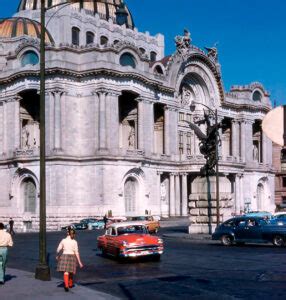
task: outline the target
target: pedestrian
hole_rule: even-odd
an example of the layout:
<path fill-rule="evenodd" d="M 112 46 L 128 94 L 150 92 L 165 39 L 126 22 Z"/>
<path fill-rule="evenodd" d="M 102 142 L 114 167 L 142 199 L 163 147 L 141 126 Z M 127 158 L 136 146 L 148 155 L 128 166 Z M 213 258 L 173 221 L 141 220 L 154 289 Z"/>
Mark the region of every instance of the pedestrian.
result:
<path fill-rule="evenodd" d="M 10 217 L 9 224 L 9 231 L 12 236 L 15 235 L 14 229 L 13 228 L 14 224 L 14 220 L 11 218 Z"/>
<path fill-rule="evenodd" d="M 11 236 L 10 233 L 6 232 L 4 229 L 4 224 L 2 223 L 0 223 L 0 283 L 3 284 L 5 283 L 5 275 L 7 259 L 8 251 L 8 247 L 12 247 L 13 245 L 13 241 Z"/>
<path fill-rule="evenodd" d="M 104 229 L 106 229 L 107 225 L 108 219 L 106 215 L 104 215 L 103 219 L 104 225 Z"/>
<path fill-rule="evenodd" d="M 65 291 L 68 292 L 69 288 L 73 288 L 73 278 L 76 273 L 77 261 L 81 269 L 83 266 L 80 257 L 77 240 L 76 242 L 75 237 L 75 230 L 71 228 L 68 228 L 68 236 L 61 241 L 57 249 L 57 255 L 56 259 L 58 260 L 57 269 L 58 272 L 63 272 L 64 286 Z"/>

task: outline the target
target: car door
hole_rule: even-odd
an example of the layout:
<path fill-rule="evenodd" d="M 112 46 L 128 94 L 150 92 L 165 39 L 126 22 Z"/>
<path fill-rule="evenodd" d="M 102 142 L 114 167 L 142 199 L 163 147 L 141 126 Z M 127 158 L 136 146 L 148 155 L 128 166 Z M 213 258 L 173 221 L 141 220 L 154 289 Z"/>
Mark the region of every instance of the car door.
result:
<path fill-rule="evenodd" d="M 261 227 L 259 224 L 258 220 L 257 220 L 253 218 L 248 218 L 240 221 L 237 226 L 235 234 L 236 238 L 236 239 L 241 240 L 249 241 L 252 240 L 261 240 L 262 238 L 262 232 Z"/>
<path fill-rule="evenodd" d="M 106 237 L 107 243 L 106 247 L 107 253 L 108 253 L 112 255 L 116 255 L 117 251 L 116 248 L 116 240 L 115 242 L 116 231 L 114 227 L 109 227 L 107 231 L 107 235 Z"/>

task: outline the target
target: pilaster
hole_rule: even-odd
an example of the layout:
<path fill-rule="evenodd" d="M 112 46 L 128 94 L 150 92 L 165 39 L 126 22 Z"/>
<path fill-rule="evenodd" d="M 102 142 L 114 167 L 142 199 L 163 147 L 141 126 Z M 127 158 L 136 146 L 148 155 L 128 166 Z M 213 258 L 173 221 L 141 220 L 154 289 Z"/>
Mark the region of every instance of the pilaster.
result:
<path fill-rule="evenodd" d="M 175 179 L 175 175 L 174 173 L 170 173 L 170 185 L 169 189 L 170 193 L 170 207 L 169 212 L 170 210 L 170 216 L 175 216 L 175 211 L 176 213 L 175 206 L 175 181 L 174 177 Z"/>

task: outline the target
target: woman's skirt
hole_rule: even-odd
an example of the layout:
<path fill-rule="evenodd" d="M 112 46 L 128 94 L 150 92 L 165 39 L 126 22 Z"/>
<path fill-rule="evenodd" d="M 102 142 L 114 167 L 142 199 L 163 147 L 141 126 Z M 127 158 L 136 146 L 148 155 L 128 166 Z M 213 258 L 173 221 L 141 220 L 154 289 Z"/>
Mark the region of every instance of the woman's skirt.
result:
<path fill-rule="evenodd" d="M 77 263 L 76 256 L 71 254 L 62 254 L 59 259 L 58 262 L 57 267 L 57 271 L 62 272 L 67 272 L 75 274 L 76 272 Z"/>

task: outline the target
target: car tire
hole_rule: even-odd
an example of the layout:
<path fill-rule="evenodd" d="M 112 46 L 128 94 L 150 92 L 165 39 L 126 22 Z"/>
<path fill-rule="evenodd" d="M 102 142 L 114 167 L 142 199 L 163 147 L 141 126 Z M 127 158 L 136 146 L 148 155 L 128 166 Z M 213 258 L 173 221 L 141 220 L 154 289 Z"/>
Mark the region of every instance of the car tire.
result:
<path fill-rule="evenodd" d="M 279 247 L 281 247 L 285 245 L 285 241 L 283 237 L 280 235 L 276 235 L 273 237 L 273 241 L 272 241 L 274 246 Z"/>
<path fill-rule="evenodd" d="M 101 251 L 102 257 L 106 257 L 107 255 L 106 249 L 103 249 L 102 247 Z"/>
<path fill-rule="evenodd" d="M 229 235 L 223 235 L 221 238 L 221 243 L 225 246 L 231 246 L 233 243 L 233 237 Z"/>
<path fill-rule="evenodd" d="M 161 255 L 159 254 L 153 256 L 153 261 L 158 262 L 161 260 Z"/>

